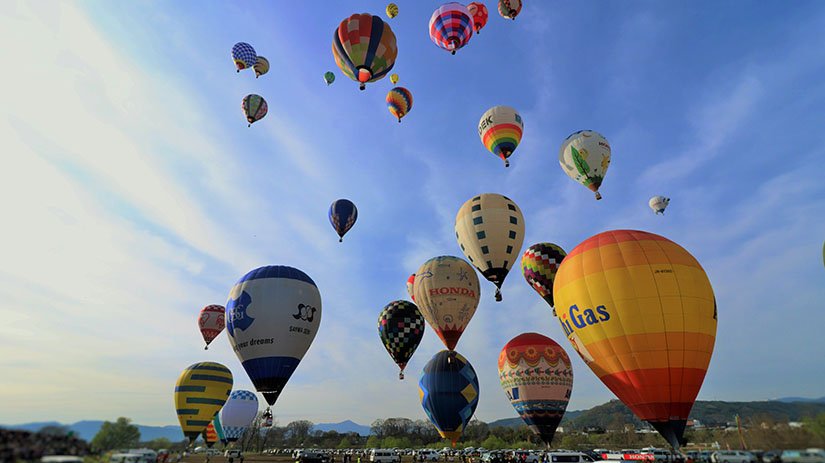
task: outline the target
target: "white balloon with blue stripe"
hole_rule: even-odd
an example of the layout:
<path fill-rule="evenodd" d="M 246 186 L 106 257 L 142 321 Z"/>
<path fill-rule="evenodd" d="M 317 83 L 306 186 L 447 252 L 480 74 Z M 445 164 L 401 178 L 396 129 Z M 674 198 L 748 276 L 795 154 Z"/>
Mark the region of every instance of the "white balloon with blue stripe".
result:
<path fill-rule="evenodd" d="M 234 442 L 240 439 L 257 415 L 258 411 L 258 397 L 252 392 L 244 390 L 236 390 L 231 393 L 229 398 L 221 410 L 220 416 L 221 422 L 225 437 L 228 442 Z"/>

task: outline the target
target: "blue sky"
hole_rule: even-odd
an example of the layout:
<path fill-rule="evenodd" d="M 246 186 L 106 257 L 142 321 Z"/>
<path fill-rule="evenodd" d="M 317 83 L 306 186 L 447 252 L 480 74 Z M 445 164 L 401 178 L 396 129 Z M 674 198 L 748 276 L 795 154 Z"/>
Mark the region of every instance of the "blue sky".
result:
<path fill-rule="evenodd" d="M 88 2 L 51 5 L 11 1 L 0 6 L 0 58 L 7 66 L 0 95 L 0 201 L 6 220 L 0 240 L 0 295 L 5 322 L 0 327 L 0 422 L 130 418 L 142 424 L 176 424 L 171 392 L 180 370 L 197 361 L 216 360 L 233 369 L 237 387 L 252 388 L 223 333 L 205 353 L 195 321 L 201 306 L 223 302 L 235 281 L 253 267 L 271 264 L 290 265 L 306 271 L 320 287 L 324 313 L 320 333 L 274 408 L 279 423 L 305 418 L 319 423 L 351 419 L 364 424 L 386 416 L 426 417 L 418 401 L 416 376 L 442 344 L 428 331 L 402 382 L 377 337 L 376 318 L 385 303 L 406 297 L 405 279 L 432 255 L 462 255 L 453 235 L 454 216 L 464 200 L 491 191 L 512 197 L 525 213 L 526 245 L 547 240 L 569 249 L 593 234 L 620 227 L 647 230 L 679 242 L 701 261 L 710 277 L 720 306 L 717 346 L 699 399 L 757 400 L 783 396 L 821 396 L 825 278 L 821 253 L 825 220 L 825 184 L 817 174 L 825 156 L 825 46 L 825 5 L 818 2 L 528 2 L 515 22 L 491 13 L 488 26 L 454 57 L 433 45 L 427 35 L 427 23 L 438 2 L 400 1 L 400 15 L 390 22 L 398 40 L 397 74 L 414 95 L 413 111 L 399 125 L 385 108 L 386 79 L 362 91 L 336 69 L 331 52 L 332 30 L 352 12 L 384 13 L 384 2 Z M 494 303 L 492 284 L 483 284 L 482 303 L 456 349 L 474 364 L 482 384 L 476 417 L 486 421 L 517 416 L 498 385 L 496 359 L 506 341 L 524 331 L 540 331 L 573 353 L 545 303 L 514 269 L 504 285 L 504 303 Z M 557 163 L 558 148 L 568 133 L 585 128 L 599 131 L 612 143 L 613 159 L 599 200 L 566 177 Z M 509 169 L 484 149 L 475 130 L 482 112 L 499 103 L 519 109 L 526 131 Z M 575 355 L 572 409 L 588 408 L 614 397 Z M 228 52 L 236 41 L 248 41 L 273 64 L 263 78 L 235 72 Z M 349 198 L 359 206 L 359 220 L 341 245 L 327 220 L 327 208 L 336 198 Z M 239 106 L 246 93 L 259 93 L 269 101 L 269 115 L 248 129 Z M 655 193 L 673 198 L 665 216 L 654 216 L 646 202 Z M 328 88 L 321 78 L 326 70 L 336 71 L 337 81 Z"/>

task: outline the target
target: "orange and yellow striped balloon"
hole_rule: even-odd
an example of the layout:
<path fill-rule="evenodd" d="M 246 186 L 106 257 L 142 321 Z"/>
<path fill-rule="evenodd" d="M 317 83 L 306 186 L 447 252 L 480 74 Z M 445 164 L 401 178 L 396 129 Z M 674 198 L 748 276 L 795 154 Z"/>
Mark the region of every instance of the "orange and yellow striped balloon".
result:
<path fill-rule="evenodd" d="M 559 321 L 571 344 L 597 376 L 641 419 L 648 421 L 676 448 L 681 444 L 686 421 L 704 379 L 713 350 L 717 326 L 715 297 L 709 279 L 698 261 L 681 246 L 661 236 L 642 231 L 616 230 L 598 234 L 582 242 L 565 257 L 556 275 L 553 290 Z"/>
<path fill-rule="evenodd" d="M 221 364 L 213 362 L 200 362 L 187 367 L 181 374 L 177 381 L 174 396 L 175 406 L 180 424 L 184 435 L 189 438 L 191 443 L 205 430 L 222 407 L 229 396 L 233 383 L 232 373 L 228 368 Z"/>

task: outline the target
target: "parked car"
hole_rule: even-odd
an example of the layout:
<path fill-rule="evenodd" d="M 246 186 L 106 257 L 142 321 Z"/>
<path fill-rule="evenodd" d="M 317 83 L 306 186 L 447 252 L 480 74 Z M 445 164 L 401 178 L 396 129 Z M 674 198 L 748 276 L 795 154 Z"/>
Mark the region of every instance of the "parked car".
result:
<path fill-rule="evenodd" d="M 825 463 L 825 455 L 821 454 L 818 452 L 806 450 L 783 450 L 780 457 L 783 463 Z"/>
<path fill-rule="evenodd" d="M 441 457 L 440 453 L 434 450 L 430 449 L 420 449 L 415 452 L 415 461 L 428 461 L 432 462 L 435 461 L 439 461 Z"/>
<path fill-rule="evenodd" d="M 49 456 L 43 456 L 40 461 L 42 463 L 83 463 L 83 457 L 74 456 L 51 455 Z"/>
<path fill-rule="evenodd" d="M 506 463 L 505 453 L 498 451 L 490 451 L 482 454 L 481 457 L 481 463 Z"/>
<path fill-rule="evenodd" d="M 711 463 L 756 463 L 756 459 L 754 455 L 749 452 L 737 450 L 721 450 L 711 453 Z"/>
<path fill-rule="evenodd" d="M 116 453 L 111 455 L 109 459 L 109 463 L 142 463 L 143 456 L 139 454 L 125 453 Z"/>
<path fill-rule="evenodd" d="M 584 453 L 580 452 L 548 452 L 548 460 L 552 463 L 589 463 L 594 461 L 594 459 L 588 455 Z"/>
<path fill-rule="evenodd" d="M 233 463 L 235 459 L 237 459 L 242 462 L 243 460 L 243 456 L 241 451 L 237 449 L 229 449 L 224 452 L 224 457 L 230 462 L 228 463 Z"/>

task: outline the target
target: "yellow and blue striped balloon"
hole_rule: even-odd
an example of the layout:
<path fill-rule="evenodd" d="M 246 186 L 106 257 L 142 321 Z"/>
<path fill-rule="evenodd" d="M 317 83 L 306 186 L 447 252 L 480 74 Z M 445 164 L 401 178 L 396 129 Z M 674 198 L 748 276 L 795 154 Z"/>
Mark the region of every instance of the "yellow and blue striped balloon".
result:
<path fill-rule="evenodd" d="M 187 367 L 178 378 L 175 389 L 175 406 L 178 418 L 184 435 L 193 442 L 206 428 L 223 406 L 229 396 L 233 383 L 233 379 L 231 371 L 223 365 L 213 362 L 200 362 Z"/>

